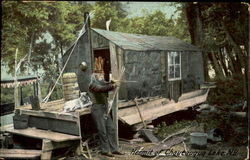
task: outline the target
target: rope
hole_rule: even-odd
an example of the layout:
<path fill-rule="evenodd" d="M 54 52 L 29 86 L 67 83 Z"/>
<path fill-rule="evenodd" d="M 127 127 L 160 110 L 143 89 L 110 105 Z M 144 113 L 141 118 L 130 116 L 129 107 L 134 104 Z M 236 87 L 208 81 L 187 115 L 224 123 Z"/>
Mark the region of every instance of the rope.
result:
<path fill-rule="evenodd" d="M 66 61 L 66 62 L 63 67 L 59 75 L 59 76 L 56 81 L 52 89 L 51 90 L 43 100 L 43 102 L 47 103 L 47 102 L 49 99 L 51 95 L 54 90 L 56 85 L 57 85 L 60 78 L 70 58 L 75 48 L 77 43 L 80 38 L 80 37 L 87 31 L 83 29 L 85 28 L 85 26 L 88 22 L 89 14 L 86 19 L 86 21 L 83 26 L 81 30 L 80 31 L 78 38 L 77 38 L 73 47 Z M 84 32 L 82 31 L 84 30 Z"/>

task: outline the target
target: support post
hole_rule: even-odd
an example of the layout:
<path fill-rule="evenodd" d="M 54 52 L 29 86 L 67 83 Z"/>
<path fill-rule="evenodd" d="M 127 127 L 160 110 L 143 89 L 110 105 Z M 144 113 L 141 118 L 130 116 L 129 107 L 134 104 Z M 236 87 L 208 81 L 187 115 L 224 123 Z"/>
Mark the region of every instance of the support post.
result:
<path fill-rule="evenodd" d="M 36 85 L 37 84 L 33 83 L 33 92 L 34 98 L 36 95 Z"/>
<path fill-rule="evenodd" d="M 110 42 L 109 44 L 110 54 L 110 60 L 112 61 L 111 65 L 112 77 L 117 80 L 119 79 L 120 72 L 119 68 L 119 64 L 117 56 L 116 48 L 115 44 L 114 44 Z M 118 102 L 119 92 L 117 92 L 116 96 L 115 96 L 112 108 L 112 112 L 113 120 L 115 125 L 116 137 L 116 142 L 117 146 L 119 146 L 118 133 Z"/>
<path fill-rule="evenodd" d="M 38 97 L 40 103 L 42 101 L 41 90 L 40 83 L 38 81 L 37 83 Z"/>
<path fill-rule="evenodd" d="M 50 140 L 44 139 L 42 143 L 44 143 L 42 145 L 42 149 L 41 160 L 50 160 L 52 156 L 52 150 L 50 149 L 48 149 L 52 142 Z"/>
<path fill-rule="evenodd" d="M 112 108 L 112 115 L 115 128 L 115 133 L 116 131 L 115 137 L 117 146 L 119 146 L 119 140 L 118 136 L 119 138 L 118 131 L 118 92 L 114 100 Z"/>
<path fill-rule="evenodd" d="M 21 87 L 20 85 L 20 105 L 23 105 L 24 104 L 23 99 L 23 98 L 22 85 Z"/>

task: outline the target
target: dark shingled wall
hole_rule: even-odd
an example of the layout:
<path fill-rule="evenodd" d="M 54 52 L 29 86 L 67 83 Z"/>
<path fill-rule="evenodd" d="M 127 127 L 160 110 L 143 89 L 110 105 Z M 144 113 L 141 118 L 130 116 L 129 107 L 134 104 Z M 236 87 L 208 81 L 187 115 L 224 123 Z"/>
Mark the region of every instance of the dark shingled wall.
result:
<path fill-rule="evenodd" d="M 169 93 L 161 93 L 164 92 L 170 92 L 170 90 L 164 88 L 170 85 L 170 82 L 166 81 L 162 81 L 163 76 L 162 69 L 164 69 L 167 76 L 167 57 L 168 51 L 134 51 L 126 50 L 124 56 L 124 65 L 126 69 L 125 79 L 129 81 L 139 81 L 136 83 L 126 83 L 128 99 L 132 99 L 136 97 L 159 96 L 169 97 Z M 199 89 L 199 85 L 204 82 L 202 54 L 199 52 L 192 52 L 183 51 L 181 54 L 181 64 L 182 80 L 178 83 L 181 90 L 179 94 L 188 92 L 193 91 Z M 162 58 L 161 54 L 165 54 L 164 59 L 165 57 L 165 68 L 162 68 L 161 59 Z M 168 84 L 162 84 L 166 82 Z M 176 86 L 174 90 L 177 90 Z"/>
<path fill-rule="evenodd" d="M 99 34 L 98 35 L 95 31 L 91 30 L 92 41 L 92 45 L 93 49 L 104 48 L 109 48 L 109 41 L 105 38 Z"/>
<path fill-rule="evenodd" d="M 79 40 L 75 48 L 67 65 L 65 69 L 64 73 L 70 72 L 74 72 L 77 74 L 78 84 L 81 91 L 81 92 L 85 92 L 88 91 L 88 85 L 90 81 L 90 77 L 92 72 L 91 69 L 91 62 L 90 45 L 88 39 L 88 33 L 86 32 Z M 83 61 L 87 62 L 88 67 L 86 71 L 84 72 L 80 71 L 78 65 Z M 65 54 L 63 57 L 63 63 L 64 65 L 73 47 L 71 47 Z"/>
<path fill-rule="evenodd" d="M 143 52 L 137 51 L 130 51 L 126 50 L 124 56 L 124 65 L 126 69 L 125 78 L 126 80 L 131 81 L 139 81 L 136 83 L 127 83 L 127 85 L 128 99 L 132 99 L 136 97 L 136 96 L 140 97 L 144 97 L 161 95 L 161 77 L 160 52 L 158 51 L 147 51 Z"/>

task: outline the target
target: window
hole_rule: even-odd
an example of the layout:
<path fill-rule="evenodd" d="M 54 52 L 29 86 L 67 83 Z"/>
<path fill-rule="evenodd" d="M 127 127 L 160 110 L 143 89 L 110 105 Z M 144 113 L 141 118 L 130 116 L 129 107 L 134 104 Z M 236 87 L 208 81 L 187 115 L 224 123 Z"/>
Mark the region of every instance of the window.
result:
<path fill-rule="evenodd" d="M 180 80 L 181 78 L 181 53 L 179 52 L 169 52 L 168 55 L 168 80 Z"/>

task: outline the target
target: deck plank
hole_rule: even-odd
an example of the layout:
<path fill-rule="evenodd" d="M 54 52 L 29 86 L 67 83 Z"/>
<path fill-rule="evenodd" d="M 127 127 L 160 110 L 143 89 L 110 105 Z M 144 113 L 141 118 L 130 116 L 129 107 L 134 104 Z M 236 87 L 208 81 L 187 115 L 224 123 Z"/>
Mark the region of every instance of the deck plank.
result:
<path fill-rule="evenodd" d="M 79 136 L 75 136 L 67 134 L 60 133 L 51 131 L 38 129 L 34 128 L 20 129 L 14 129 L 12 124 L 12 126 L 7 127 L 6 126 L 5 131 L 11 133 L 25 136 L 40 139 L 48 139 L 52 141 L 59 142 L 67 141 L 72 140 L 77 140 L 81 138 Z"/>
<path fill-rule="evenodd" d="M 75 112 L 71 113 L 57 112 L 53 111 L 49 111 L 45 110 L 47 111 L 40 110 L 38 111 L 26 109 L 17 109 L 15 110 L 21 114 L 30 115 L 30 116 L 43 117 L 55 119 L 59 119 L 61 120 L 77 122 L 78 117 L 73 113 Z"/>
<path fill-rule="evenodd" d="M 141 107 L 141 113 L 144 119 L 147 120 L 153 120 L 159 117 L 178 111 L 183 110 L 189 107 L 205 102 L 207 98 L 208 92 L 208 91 L 203 95 L 192 98 L 180 101 L 181 102 L 175 103 L 173 100 L 167 103 L 168 104 L 163 104 L 162 102 L 157 100 L 155 101 L 144 104 Z M 121 110 L 119 113 L 119 118 L 123 121 L 130 125 L 133 125 L 141 122 L 140 116 L 139 115 L 137 111 L 136 113 L 136 108 L 134 107 L 132 107 L 128 109 L 123 111 Z"/>
<path fill-rule="evenodd" d="M 0 149 L 0 157 L 3 158 L 24 158 L 22 159 L 35 158 L 40 157 L 41 153 L 41 150 L 33 150 L 17 149 Z"/>

